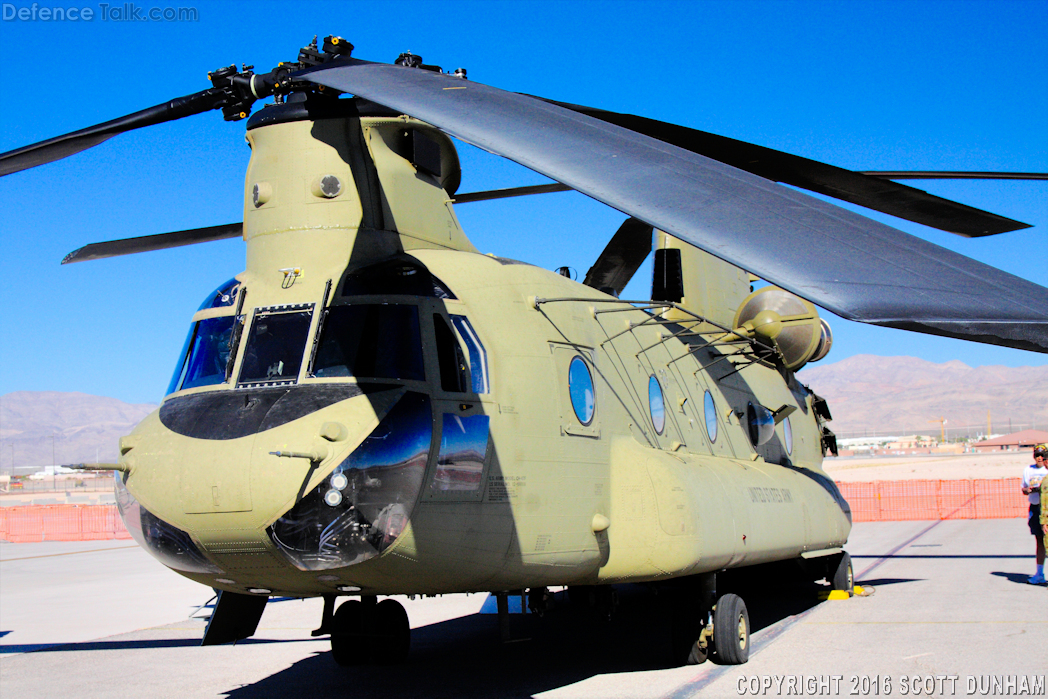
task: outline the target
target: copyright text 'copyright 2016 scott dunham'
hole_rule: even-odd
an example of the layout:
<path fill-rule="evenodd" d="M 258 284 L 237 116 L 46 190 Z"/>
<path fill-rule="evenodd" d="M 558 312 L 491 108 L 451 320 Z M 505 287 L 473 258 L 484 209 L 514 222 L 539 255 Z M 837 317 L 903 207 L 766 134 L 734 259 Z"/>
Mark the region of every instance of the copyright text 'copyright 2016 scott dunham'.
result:
<path fill-rule="evenodd" d="M 1046 696 L 1045 675 L 963 675 L 878 674 L 874 675 L 743 675 L 738 678 L 736 688 L 739 696 L 828 696 L 835 697 L 858 696 L 868 697 L 873 696 L 935 697 L 946 696 Z"/>

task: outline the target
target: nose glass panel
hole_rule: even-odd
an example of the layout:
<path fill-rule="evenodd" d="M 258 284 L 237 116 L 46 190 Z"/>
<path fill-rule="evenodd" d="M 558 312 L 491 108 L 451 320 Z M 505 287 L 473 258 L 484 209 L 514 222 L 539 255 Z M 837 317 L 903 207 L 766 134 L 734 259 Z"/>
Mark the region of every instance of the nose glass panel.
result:
<path fill-rule="evenodd" d="M 208 561 L 187 533 L 158 518 L 141 505 L 127 489 L 118 472 L 116 478 L 116 499 L 119 512 L 126 528 L 136 542 L 166 566 L 176 570 L 194 573 L 221 573 L 220 569 Z"/>
<path fill-rule="evenodd" d="M 410 392 L 404 395 L 369 437 L 338 466 L 333 473 L 269 528 L 270 537 L 295 566 L 302 570 L 326 570 L 348 566 L 378 555 L 392 544 L 405 528 L 421 487 L 431 449 L 433 426 L 432 408 L 428 396 Z"/>

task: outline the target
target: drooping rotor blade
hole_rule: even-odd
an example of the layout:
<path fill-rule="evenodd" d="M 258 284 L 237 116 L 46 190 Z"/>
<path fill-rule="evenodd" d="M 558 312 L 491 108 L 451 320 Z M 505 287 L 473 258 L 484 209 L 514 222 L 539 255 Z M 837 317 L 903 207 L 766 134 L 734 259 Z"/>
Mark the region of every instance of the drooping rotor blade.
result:
<path fill-rule="evenodd" d="M 321 65 L 352 53 L 354 46 L 340 37 L 328 36 L 319 47 L 315 36 L 312 43 L 300 50 L 297 62 L 282 62 L 268 73 L 256 74 L 251 66 L 243 65 L 240 71 L 234 64 L 208 73 L 212 88 L 167 102 L 100 124 L 0 154 L 0 177 L 64 158 L 99 144 L 120 133 L 194 115 L 203 112 L 221 108 L 226 121 L 236 121 L 247 117 L 255 101 L 273 95 L 288 95 L 302 86 L 287 77 L 303 67 Z"/>
<path fill-rule="evenodd" d="M 62 264 L 91 260 L 170 248 L 243 236 L 243 224 L 238 222 L 224 225 L 109 241 L 87 245 L 70 253 L 63 259 Z"/>
<path fill-rule="evenodd" d="M 455 137 L 512 160 L 669 233 L 846 318 L 852 320 L 1048 353 L 1048 289 L 748 172 L 630 130 L 544 101 L 434 72 L 347 59 L 297 74 L 306 79 L 366 98 L 435 125 Z"/>
<path fill-rule="evenodd" d="M 861 171 L 860 174 L 887 179 L 936 179 L 993 180 L 997 179 L 1008 180 L 1048 180 L 1048 173 L 1012 172 L 963 171 Z"/>
<path fill-rule="evenodd" d="M 642 117 L 557 102 L 553 103 L 558 105 L 637 132 L 774 181 L 787 184 L 935 228 L 967 237 L 982 237 L 1030 227 L 1030 225 L 943 198 L 889 180 L 908 178 L 902 173 L 857 172 L 768 148 L 702 131 Z M 1009 179 L 1044 179 L 1031 172 L 1035 177 L 1013 177 Z M 911 175 L 908 179 L 939 179 Z"/>
<path fill-rule="evenodd" d="M 61 159 L 95 146 L 123 132 L 154 125 L 212 110 L 222 105 L 226 98 L 220 90 L 209 89 L 194 94 L 182 97 L 103 123 L 0 154 L 0 177 Z"/>
<path fill-rule="evenodd" d="M 653 226 L 631 217 L 622 224 L 586 275 L 583 284 L 599 290 L 606 291 L 618 297 L 651 251 L 653 230 Z"/>
<path fill-rule="evenodd" d="M 512 188 L 455 194 L 454 200 L 456 204 L 532 195 L 537 194 L 571 191 L 571 188 L 559 183 L 527 186 Z"/>
<path fill-rule="evenodd" d="M 992 172 L 960 171 L 855 171 L 859 174 L 884 179 L 933 179 L 944 180 L 948 179 L 983 180 L 1048 180 L 1048 173 Z M 454 203 L 466 203 L 540 194 L 571 191 L 571 187 L 558 183 L 536 185 L 456 194 Z"/>

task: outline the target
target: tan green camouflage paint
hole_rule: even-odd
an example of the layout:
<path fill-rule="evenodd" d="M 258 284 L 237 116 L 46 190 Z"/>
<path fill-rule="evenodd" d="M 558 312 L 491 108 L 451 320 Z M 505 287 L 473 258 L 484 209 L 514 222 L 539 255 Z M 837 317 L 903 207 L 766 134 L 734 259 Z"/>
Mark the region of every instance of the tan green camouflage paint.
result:
<path fill-rule="evenodd" d="M 295 503 L 296 494 L 313 489 L 372 431 L 401 390 L 354 397 L 270 430 L 233 440 L 201 440 L 174 434 L 152 413 L 121 443 L 122 463 L 131 471 L 126 485 L 146 509 L 191 534 L 222 574 L 183 574 L 204 584 L 236 592 L 262 586 L 276 595 L 330 595 L 341 585 L 359 585 L 362 594 L 442 593 L 652 580 L 794 557 L 844 545 L 851 526 L 834 499 L 808 475 L 821 475 L 822 446 L 810 399 L 789 374 L 757 363 L 719 381 L 701 367 L 736 349 L 728 346 L 693 353 L 663 325 L 638 325 L 650 317 L 639 310 L 597 314 L 621 306 L 602 293 L 530 265 L 514 264 L 478 253 L 461 230 L 449 196 L 436 178 L 420 172 L 388 146 L 405 127 L 426 129 L 441 144 L 447 168 L 458 168 L 449 139 L 412 119 L 362 119 L 275 124 L 248 132 L 253 153 L 245 184 L 246 270 L 238 277 L 246 289 L 246 317 L 257 307 L 305 303 L 322 305 L 329 280 L 336 283 L 346 269 L 407 250 L 456 293 L 458 300 L 419 299 L 421 317 L 443 310 L 468 316 L 487 350 L 492 392 L 467 398 L 441 391 L 434 352 L 425 353 L 428 383 L 399 382 L 430 394 L 435 414 L 489 415 L 491 443 L 478 495 L 431 495 L 436 449 L 407 530 L 380 556 L 336 571 L 302 572 L 291 565 L 268 538 L 264 530 Z M 656 243 L 684 249 L 687 307 L 728 325 L 750 283 L 745 273 L 660 233 Z M 754 449 L 741 422 L 750 399 L 771 408 L 794 405 L 792 469 L 777 465 L 783 457 L 783 424 L 769 444 Z M 567 363 L 580 354 L 590 367 L 595 387 L 595 417 L 589 426 L 579 424 L 567 392 Z M 649 414 L 647 393 L 649 377 L 657 377 L 664 393 L 665 429 L 656 434 Z M 720 433 L 714 443 L 707 437 L 702 402 L 707 389 L 714 397 Z M 332 199 L 318 194 L 320 177 L 338 176 L 342 191 Z M 318 453 L 319 461 L 270 455 L 277 450 Z M 230 307 L 197 312 L 193 320 L 235 313 Z M 353 381 L 300 376 L 298 384 Z M 237 390 L 230 383 L 178 393 Z M 423 345 L 432 348 L 432 325 L 423 322 Z M 585 301 L 535 303 L 535 299 L 581 298 Z M 281 270 L 301 270 L 289 287 Z"/>

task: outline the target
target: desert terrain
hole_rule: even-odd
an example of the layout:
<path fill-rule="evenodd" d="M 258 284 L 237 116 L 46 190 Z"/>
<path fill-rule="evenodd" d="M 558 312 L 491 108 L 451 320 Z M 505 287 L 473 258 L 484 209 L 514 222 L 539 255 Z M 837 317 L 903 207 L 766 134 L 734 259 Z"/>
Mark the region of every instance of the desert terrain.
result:
<path fill-rule="evenodd" d="M 1020 477 L 1026 465 L 1032 463 L 1031 451 L 962 454 L 958 455 L 913 455 L 893 457 L 829 457 L 824 460 L 824 467 L 829 476 L 838 481 L 859 482 L 885 480 L 941 479 L 945 480 L 964 479 L 994 479 Z"/>

